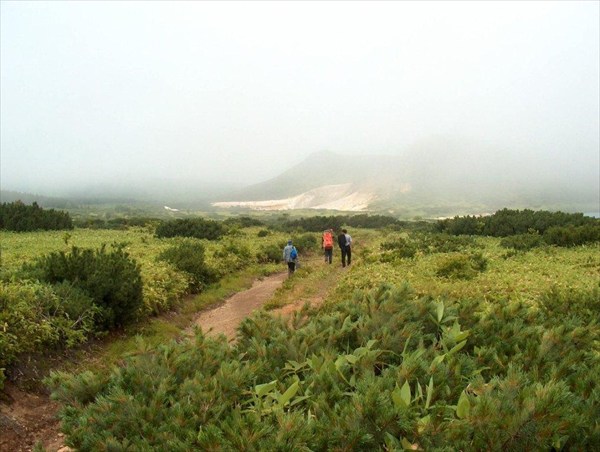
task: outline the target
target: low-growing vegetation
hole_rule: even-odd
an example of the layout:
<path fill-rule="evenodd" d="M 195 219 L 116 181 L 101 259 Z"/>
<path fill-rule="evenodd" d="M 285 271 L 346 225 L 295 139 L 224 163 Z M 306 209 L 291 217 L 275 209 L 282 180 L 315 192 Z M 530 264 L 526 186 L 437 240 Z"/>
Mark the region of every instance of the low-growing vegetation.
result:
<path fill-rule="evenodd" d="M 235 346 L 197 334 L 195 341 L 166 344 L 156 349 L 143 347 L 109 376 L 53 374 L 54 397 L 66 405 L 62 421 L 71 445 L 82 450 L 128 447 L 143 450 L 168 446 L 172 450 L 403 450 L 489 450 L 556 449 L 595 450 L 600 444 L 600 429 L 594 420 L 600 400 L 594 386 L 600 363 L 593 344 L 600 338 L 600 328 L 589 314 L 598 310 L 598 292 L 578 293 L 552 292 L 539 299 L 541 310 L 517 301 L 489 307 L 482 301 L 451 302 L 415 296 L 408 286 L 382 286 L 373 290 L 356 292 L 351 299 L 297 315 L 292 324 L 261 313 L 242 323 Z M 553 307 L 570 304 L 569 317 L 554 316 Z"/>
<path fill-rule="evenodd" d="M 209 220 L 201 218 L 194 218 L 192 219 L 179 219 L 161 222 L 156 229 L 156 236 L 160 238 L 187 237 L 200 239 L 217 240 L 223 236 L 227 230 L 224 224 L 213 220 Z"/>
<path fill-rule="evenodd" d="M 513 224 L 516 218 L 529 219 L 508 234 L 484 234 L 480 217 L 467 217 L 464 223 L 475 224 L 480 232 L 454 235 L 461 221 L 447 222 L 443 233 L 391 223 L 378 230 L 350 229 L 355 244 L 352 265 L 336 273 L 320 259 L 304 260 L 298 273 L 286 281 L 270 308 L 298 296 L 300 287 L 315 295 L 320 281 L 334 282 L 322 307 L 304 308 L 288 320 L 260 312 L 240 324 L 236 343 L 206 338 L 199 330 L 194 338 L 155 345 L 143 344 L 110 371 L 74 373 L 56 372 L 46 380 L 63 406 L 61 417 L 68 445 L 79 450 L 382 450 L 595 450 L 600 448 L 600 425 L 596 420 L 600 402 L 596 379 L 600 371 L 600 327 L 596 318 L 600 308 L 597 222 L 581 216 L 516 214 L 500 212 L 501 224 Z M 137 309 L 141 317 L 172 308 L 183 294 L 202 289 L 251 265 L 268 267 L 281 260 L 282 247 L 291 238 L 301 254 L 320 250 L 320 231 L 298 225 L 284 233 L 276 225 L 244 227 L 245 221 L 228 221 L 221 238 L 160 238 L 144 227 L 125 231 L 81 231 L 40 233 L 19 234 L 3 232 L 3 257 L 0 325 L 19 325 L 0 332 L 0 367 L 8 367 L 23 353 L 80 343 L 104 321 L 103 306 L 95 301 L 92 291 L 76 278 L 46 278 L 49 260 L 56 259 L 63 274 L 69 274 L 69 259 L 90 259 L 121 250 L 121 257 L 136 262 L 142 282 L 142 300 Z M 97 243 L 121 243 L 109 251 Z M 551 223 L 558 218 L 572 223 Z"/>
<path fill-rule="evenodd" d="M 56 350 L 81 344 L 91 337 L 116 328 L 122 328 L 147 317 L 177 308 L 185 295 L 199 293 L 210 284 L 249 266 L 258 265 L 265 267 L 265 271 L 281 259 L 281 251 L 287 237 L 277 231 L 258 238 L 258 228 L 247 228 L 217 241 L 178 237 L 162 239 L 156 237 L 145 227 L 130 227 L 124 230 L 100 229 L 92 231 L 78 228 L 69 231 L 25 232 L 2 232 L 2 264 L 0 270 L 0 387 L 4 378 L 21 354 L 40 354 L 49 349 Z M 262 251 L 271 249 L 269 257 L 265 259 Z M 307 253 L 308 249 L 298 248 L 301 253 Z"/>
<path fill-rule="evenodd" d="M 567 228 L 587 226 L 584 230 L 576 229 L 587 240 L 589 236 L 595 236 L 597 241 L 600 220 L 585 216 L 580 213 L 571 213 L 543 211 L 502 209 L 492 215 L 482 216 L 467 216 L 437 221 L 436 228 L 439 232 L 446 232 L 453 235 L 481 235 L 497 237 L 505 237 L 522 234 L 533 233 L 543 234 L 551 228 Z M 561 243 L 553 243 L 559 245 Z"/>

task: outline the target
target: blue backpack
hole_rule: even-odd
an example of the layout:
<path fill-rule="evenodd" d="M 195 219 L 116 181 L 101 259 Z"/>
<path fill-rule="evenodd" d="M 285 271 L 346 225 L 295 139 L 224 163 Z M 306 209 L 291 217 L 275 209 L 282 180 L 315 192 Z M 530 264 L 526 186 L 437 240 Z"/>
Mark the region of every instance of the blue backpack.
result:
<path fill-rule="evenodd" d="M 290 253 L 290 258 L 293 260 L 297 259 L 298 253 L 295 247 L 292 247 L 292 249 Z"/>

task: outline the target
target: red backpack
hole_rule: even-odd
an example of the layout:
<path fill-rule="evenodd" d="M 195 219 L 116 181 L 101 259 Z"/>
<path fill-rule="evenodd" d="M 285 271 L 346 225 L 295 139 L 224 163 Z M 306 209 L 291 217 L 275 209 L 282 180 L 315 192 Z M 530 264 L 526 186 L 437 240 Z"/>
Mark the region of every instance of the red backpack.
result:
<path fill-rule="evenodd" d="M 329 232 L 325 232 L 323 235 L 323 247 L 327 249 L 332 248 L 333 248 L 333 237 L 331 233 Z"/>

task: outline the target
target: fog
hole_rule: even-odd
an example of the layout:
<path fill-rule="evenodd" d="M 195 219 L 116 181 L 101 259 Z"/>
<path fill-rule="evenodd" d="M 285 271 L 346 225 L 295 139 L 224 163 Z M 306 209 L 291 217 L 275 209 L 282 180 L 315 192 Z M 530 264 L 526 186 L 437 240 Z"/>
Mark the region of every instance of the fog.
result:
<path fill-rule="evenodd" d="M 539 162 L 555 162 L 542 167 L 554 185 L 584 180 L 597 193 L 600 173 L 599 76 L 599 2 L 164 2 L 1 2 L 1 188 L 56 196 L 102 186 L 148 188 L 170 185 L 246 185 L 272 178 L 316 152 L 326 150 L 350 157 L 359 154 L 397 154 L 428 151 L 419 144 L 445 136 L 453 142 L 485 143 L 476 159 L 497 161 L 500 154 L 520 161 L 519 174 L 536 171 Z M 427 164 L 435 165 L 437 160 L 428 155 Z"/>

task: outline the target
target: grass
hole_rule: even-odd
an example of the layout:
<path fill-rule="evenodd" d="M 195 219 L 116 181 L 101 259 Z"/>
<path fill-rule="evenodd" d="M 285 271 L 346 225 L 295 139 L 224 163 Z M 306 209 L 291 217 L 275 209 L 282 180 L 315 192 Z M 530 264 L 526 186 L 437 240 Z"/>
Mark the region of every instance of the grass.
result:
<path fill-rule="evenodd" d="M 445 297 L 450 299 L 475 298 L 488 300 L 511 299 L 536 300 L 539 296 L 555 287 L 586 290 L 598 287 L 600 279 L 600 256 L 597 246 L 584 246 L 569 248 L 546 247 L 512 255 L 499 245 L 500 240 L 495 238 L 477 238 L 478 249 L 466 249 L 464 253 L 481 252 L 488 262 L 487 269 L 468 280 L 437 277 L 435 272 L 447 257 L 448 253 L 418 254 L 413 258 L 399 259 L 390 264 L 379 261 L 380 252 L 375 247 L 366 259 L 344 276 L 344 282 L 339 289 L 346 295 L 357 289 L 368 288 L 383 282 L 396 284 L 407 281 L 415 291 L 417 296 Z"/>

